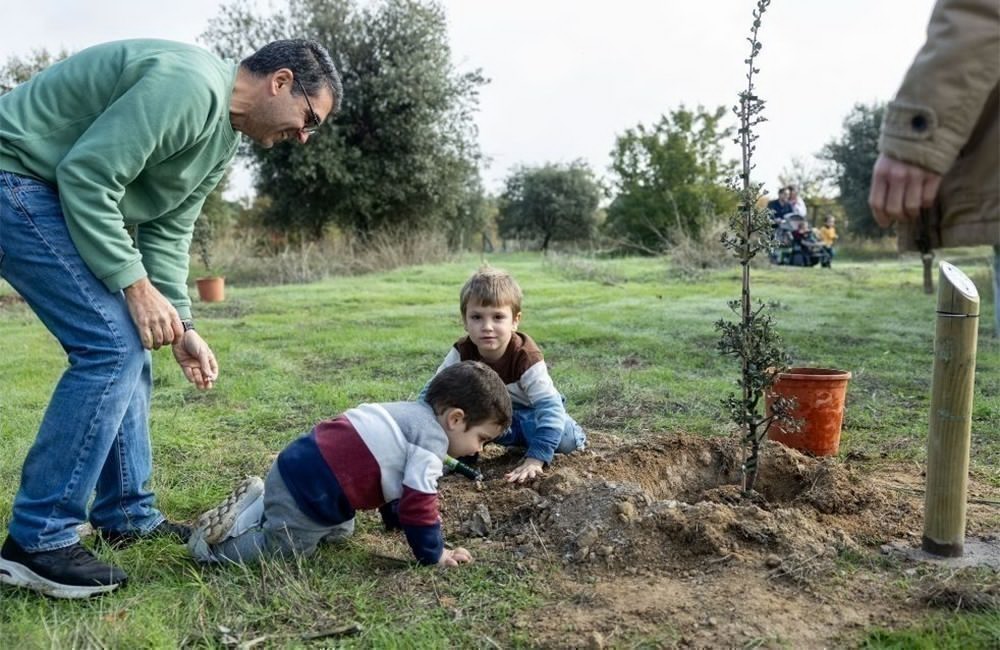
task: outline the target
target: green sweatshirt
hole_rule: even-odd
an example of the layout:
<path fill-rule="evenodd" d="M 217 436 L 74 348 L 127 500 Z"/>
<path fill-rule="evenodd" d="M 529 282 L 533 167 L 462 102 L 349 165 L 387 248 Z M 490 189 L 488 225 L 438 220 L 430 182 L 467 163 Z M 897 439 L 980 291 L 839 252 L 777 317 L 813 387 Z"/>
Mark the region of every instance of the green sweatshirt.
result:
<path fill-rule="evenodd" d="M 229 104 L 238 67 L 198 47 L 161 40 L 127 40 L 90 47 L 56 64 L 0 98 L 0 170 L 29 176 L 56 185 L 71 238 L 87 266 L 113 292 L 147 276 L 184 318 L 190 318 L 190 303 L 186 285 L 193 228 L 207 194 L 216 186 L 236 152 L 239 138 L 229 122 Z M 135 246 L 124 226 L 135 226 Z"/>

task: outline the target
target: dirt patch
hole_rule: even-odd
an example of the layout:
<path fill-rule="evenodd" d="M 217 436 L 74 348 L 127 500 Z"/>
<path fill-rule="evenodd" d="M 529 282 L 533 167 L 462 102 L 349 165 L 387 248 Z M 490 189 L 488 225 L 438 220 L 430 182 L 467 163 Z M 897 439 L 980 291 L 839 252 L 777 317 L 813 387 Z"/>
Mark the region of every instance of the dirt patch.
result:
<path fill-rule="evenodd" d="M 0 297 L 0 309 L 8 308 L 13 306 L 17 306 L 25 304 L 24 298 L 17 294 L 2 294 Z"/>
<path fill-rule="evenodd" d="M 519 461 L 519 455 L 491 448 L 479 463 L 487 481 L 480 491 L 457 475 L 440 482 L 448 540 L 470 547 L 499 545 L 550 583 L 552 599 L 543 609 L 512 623 L 529 629 L 539 645 L 604 647 L 641 642 L 667 646 L 819 646 L 849 639 L 851 634 L 871 625 L 897 627 L 927 615 L 932 606 L 962 593 L 966 602 L 995 604 L 994 592 L 976 598 L 977 584 L 992 584 L 978 576 L 956 587 L 953 571 L 947 589 L 934 590 L 934 570 L 923 570 L 921 591 L 905 586 L 908 573 L 919 569 L 880 554 L 880 545 L 901 539 L 919 543 L 923 510 L 918 467 L 872 469 L 870 463 L 810 458 L 776 443 L 767 443 L 756 495 L 745 497 L 738 488 L 742 451 L 736 440 L 669 435 L 628 443 L 599 433 L 592 435 L 589 450 L 558 459 L 542 478 L 529 486 L 508 485 L 501 477 Z M 968 534 L 1000 528 L 997 506 L 969 504 Z M 972 493 L 989 492 L 988 488 L 973 485 Z"/>

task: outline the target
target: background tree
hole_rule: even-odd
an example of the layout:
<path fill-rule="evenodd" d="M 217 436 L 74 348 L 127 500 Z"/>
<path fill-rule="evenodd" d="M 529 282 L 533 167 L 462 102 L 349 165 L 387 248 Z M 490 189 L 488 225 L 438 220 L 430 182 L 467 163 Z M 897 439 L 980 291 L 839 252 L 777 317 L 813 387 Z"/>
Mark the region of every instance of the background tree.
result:
<path fill-rule="evenodd" d="M 882 238 L 888 233 L 877 225 L 868 206 L 868 199 L 871 183 L 871 171 L 878 154 L 878 139 L 885 108 L 884 104 L 877 103 L 872 105 L 856 104 L 843 123 L 843 132 L 839 138 L 828 143 L 820 153 L 820 157 L 830 162 L 833 167 L 832 174 L 835 178 L 840 193 L 839 202 L 843 208 L 849 221 L 847 230 L 860 236 L 870 238 Z"/>
<path fill-rule="evenodd" d="M 505 189 L 500 198 L 498 221 L 498 230 L 501 237 L 541 239 L 541 250 L 546 251 L 553 240 L 578 240 L 591 238 L 595 230 L 597 209 L 600 198 L 600 189 L 589 167 L 580 161 L 567 165 L 548 164 L 540 167 L 521 167 L 507 179 Z"/>
<path fill-rule="evenodd" d="M 483 236 L 488 237 L 488 233 L 491 228 L 491 222 L 495 220 L 497 210 L 495 198 L 487 195 L 482 185 L 480 178 L 476 175 L 469 178 L 458 207 L 455 218 L 448 222 L 445 229 L 449 250 L 464 250 L 483 246 Z"/>
<path fill-rule="evenodd" d="M 345 96 L 338 117 L 327 121 L 306 148 L 283 143 L 267 150 L 252 145 L 248 151 L 255 164 L 257 190 L 273 200 L 262 216 L 268 225 L 300 230 L 317 239 L 329 223 L 363 237 L 382 229 L 404 226 L 409 231 L 448 227 L 468 205 L 470 188 L 477 187 L 479 154 L 472 114 L 478 103 L 478 88 L 486 82 L 479 72 L 458 73 L 452 65 L 444 12 L 434 1 L 390 0 L 374 4 L 342 0 L 289 0 L 286 7 L 269 16 L 258 15 L 247 0 L 237 0 L 223 8 L 220 16 L 212 20 L 203 37 L 218 54 L 239 60 L 268 41 L 292 36 L 314 38 L 328 47 L 342 75 Z"/>
<path fill-rule="evenodd" d="M 811 157 L 794 156 L 783 167 L 778 177 L 779 188 L 791 185 L 796 187 L 799 194 L 807 204 L 815 200 L 825 198 L 835 193 L 829 169 L 819 161 Z"/>
<path fill-rule="evenodd" d="M 28 56 L 21 57 L 16 55 L 8 57 L 7 61 L 0 69 L 0 96 L 14 89 L 18 85 L 28 80 L 34 75 L 54 63 L 68 57 L 70 53 L 64 49 L 55 54 L 49 53 L 46 48 L 33 50 Z"/>
<path fill-rule="evenodd" d="M 723 160 L 723 142 L 732 136 L 733 129 L 719 126 L 727 111 L 724 106 L 710 112 L 699 106 L 694 112 L 682 106 L 651 127 L 640 124 L 618 137 L 612 154 L 613 188 L 614 199 L 608 209 L 606 227 L 610 235 L 647 250 L 661 250 L 681 236 L 699 238 L 707 221 L 732 211 L 736 204 L 736 197 L 726 183 L 735 170 L 735 161 Z"/>

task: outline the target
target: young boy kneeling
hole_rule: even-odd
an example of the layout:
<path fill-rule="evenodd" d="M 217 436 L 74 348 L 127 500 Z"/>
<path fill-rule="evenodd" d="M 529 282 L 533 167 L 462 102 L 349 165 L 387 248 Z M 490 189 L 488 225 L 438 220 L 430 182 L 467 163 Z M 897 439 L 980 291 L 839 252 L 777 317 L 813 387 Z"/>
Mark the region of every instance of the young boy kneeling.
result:
<path fill-rule="evenodd" d="M 566 454 L 585 447 L 586 433 L 565 410 L 564 398 L 555 387 L 549 374 L 540 348 L 528 335 L 517 331 L 520 322 L 523 294 L 518 284 L 508 272 L 483 266 L 470 277 L 460 291 L 460 311 L 467 336 L 460 338 L 452 347 L 439 367 L 435 378 L 454 364 L 469 360 L 482 361 L 495 371 L 506 385 L 513 403 L 513 419 L 511 427 L 495 442 L 501 445 L 525 448 L 525 455 L 520 464 L 505 477 L 510 482 L 525 482 L 543 473 L 544 466 L 552 462 L 555 453 Z"/>
<path fill-rule="evenodd" d="M 435 377 L 421 401 L 365 404 L 316 425 L 311 432 L 288 445 L 279 455 L 263 482 L 259 477 L 248 477 L 226 501 L 201 516 L 187 546 L 197 561 L 250 563 L 264 557 L 313 554 L 320 542 L 341 540 L 353 534 L 355 510 L 378 509 L 388 530 L 402 529 L 418 563 L 429 565 L 453 566 L 473 560 L 465 548 L 445 549 L 438 507 L 437 480 L 442 474 L 445 454 L 456 457 L 478 453 L 485 443 L 497 438 L 511 423 L 511 402 L 505 386 L 496 374 L 482 363 L 468 362 L 453 366 Z"/>

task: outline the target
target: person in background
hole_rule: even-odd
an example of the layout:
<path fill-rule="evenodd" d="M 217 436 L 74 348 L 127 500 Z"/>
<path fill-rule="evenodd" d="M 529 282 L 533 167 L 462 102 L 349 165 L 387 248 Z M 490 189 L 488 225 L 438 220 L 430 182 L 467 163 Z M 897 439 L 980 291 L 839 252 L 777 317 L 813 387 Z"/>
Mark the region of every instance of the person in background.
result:
<path fill-rule="evenodd" d="M 835 219 L 832 215 L 825 218 L 824 225 L 817 229 L 819 238 L 823 246 L 823 251 L 825 255 L 823 262 L 824 267 L 830 267 L 834 256 L 834 248 L 835 242 L 838 237 L 835 226 Z"/>
<path fill-rule="evenodd" d="M 788 195 L 788 201 L 791 207 L 791 213 L 803 218 L 807 217 L 807 210 L 803 199 L 799 195 L 797 189 L 794 185 L 790 185 L 787 187 Z"/>
<path fill-rule="evenodd" d="M 784 187 L 779 190 L 778 197 L 772 201 L 768 202 L 767 207 L 770 212 L 771 223 L 776 230 L 782 226 L 787 218 L 792 212 L 793 208 L 789 202 L 789 190 Z"/>

